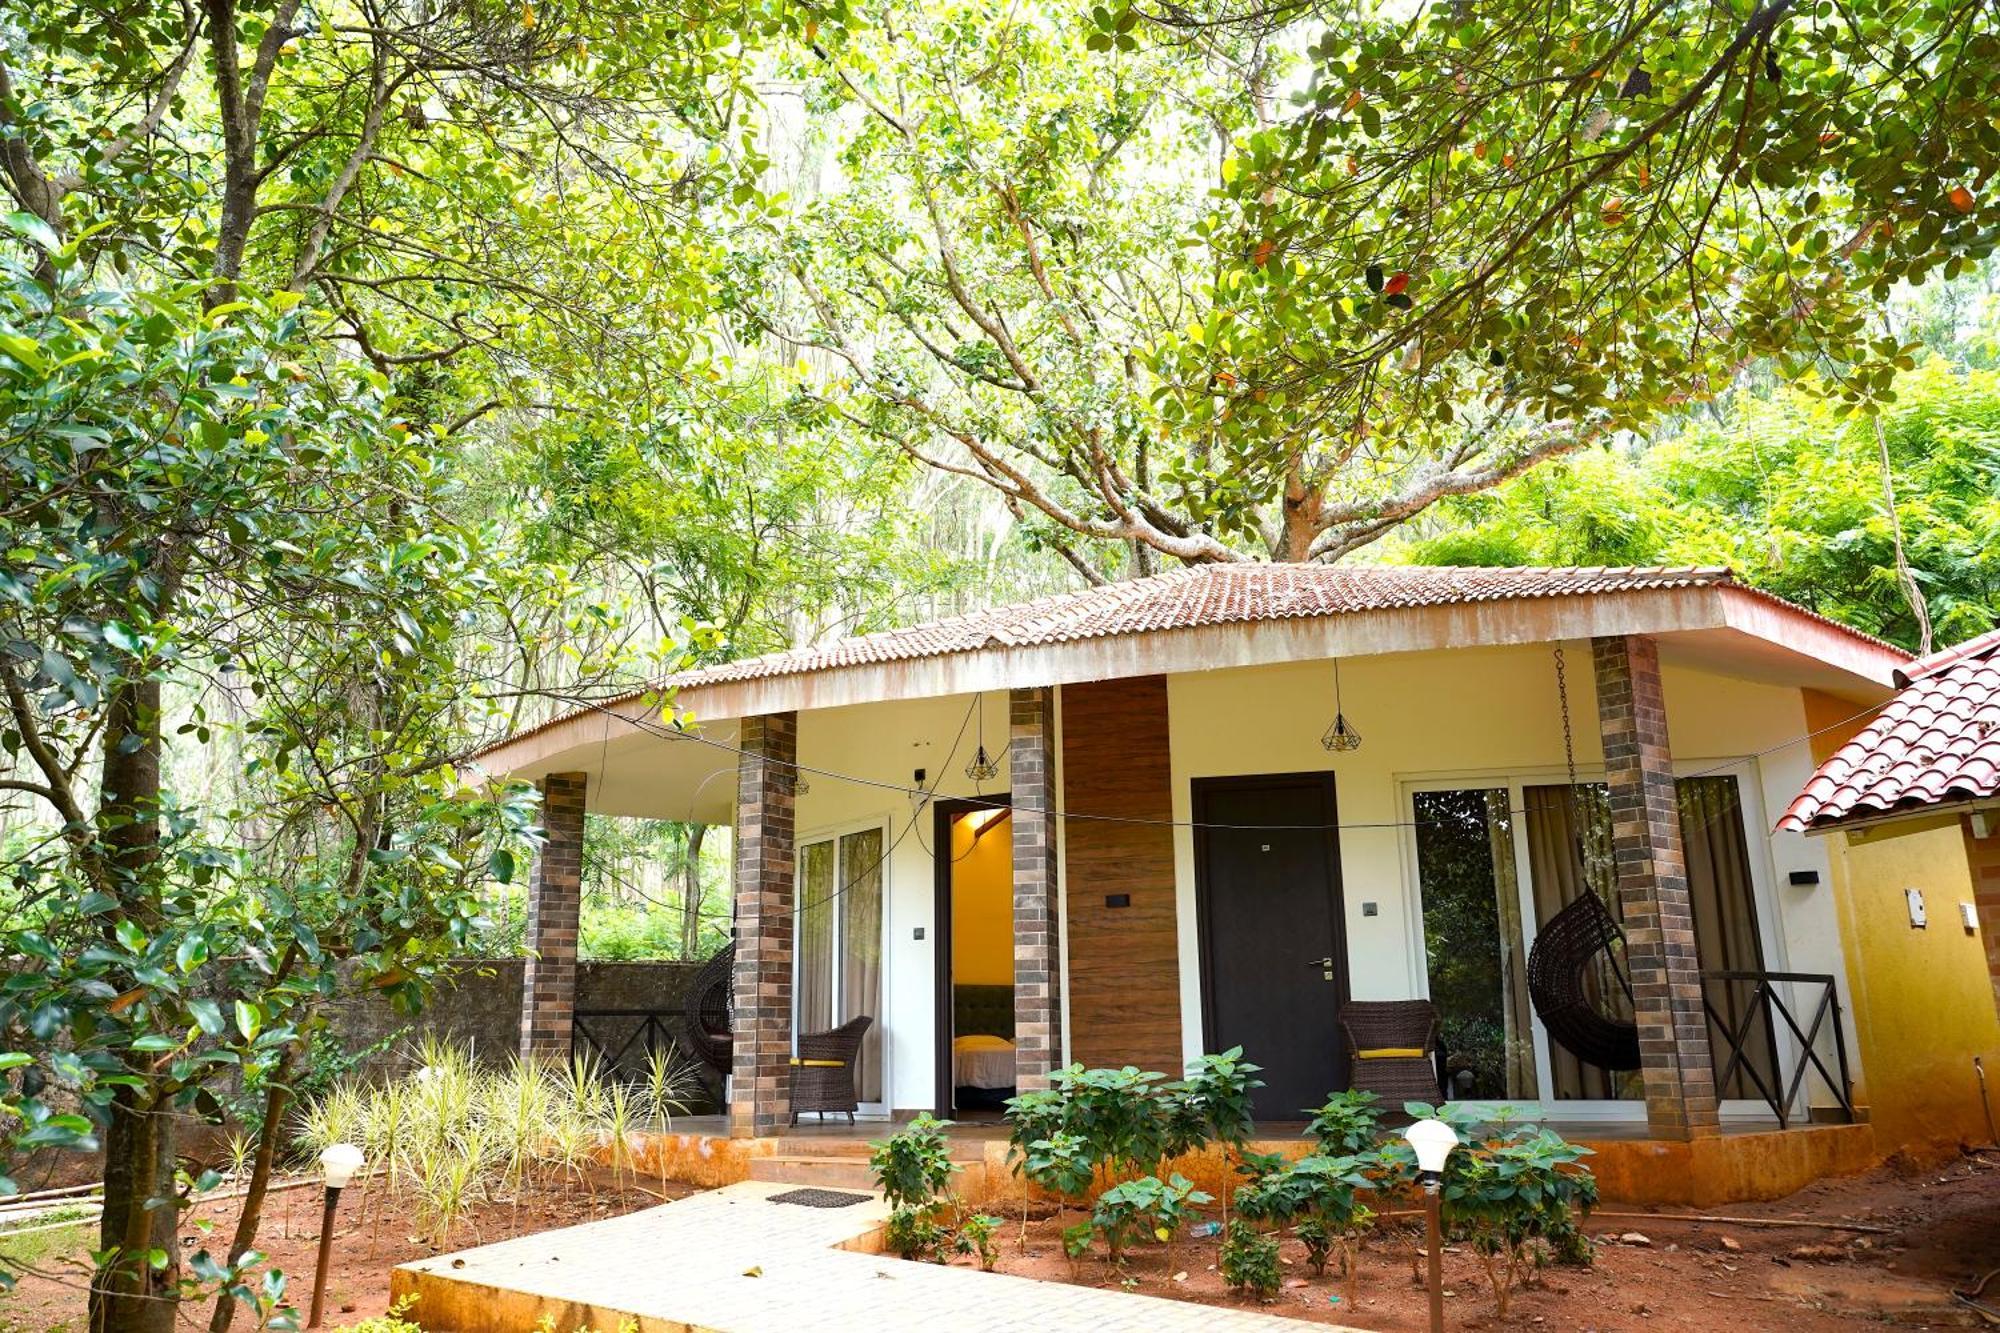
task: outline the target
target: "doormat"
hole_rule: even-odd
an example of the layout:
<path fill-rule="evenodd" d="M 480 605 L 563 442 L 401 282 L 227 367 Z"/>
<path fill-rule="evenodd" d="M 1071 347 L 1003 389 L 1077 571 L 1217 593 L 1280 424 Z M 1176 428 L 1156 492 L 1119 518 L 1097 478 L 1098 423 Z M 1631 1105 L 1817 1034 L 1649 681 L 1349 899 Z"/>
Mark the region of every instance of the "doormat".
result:
<path fill-rule="evenodd" d="M 817 1208 L 841 1208 L 869 1201 L 870 1195 L 845 1192 L 820 1188 L 799 1188 L 770 1196 L 768 1201 Z"/>

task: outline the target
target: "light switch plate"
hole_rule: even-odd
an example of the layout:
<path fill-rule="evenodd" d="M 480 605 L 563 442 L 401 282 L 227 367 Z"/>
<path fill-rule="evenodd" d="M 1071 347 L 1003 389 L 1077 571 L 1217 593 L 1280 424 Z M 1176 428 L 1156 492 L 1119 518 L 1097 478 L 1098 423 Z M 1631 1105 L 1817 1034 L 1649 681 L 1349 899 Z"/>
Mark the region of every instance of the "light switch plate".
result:
<path fill-rule="evenodd" d="M 1926 910 L 1922 890 L 1911 886 L 1905 890 L 1910 925 L 1914 928 L 1924 928 L 1927 924 Z"/>
<path fill-rule="evenodd" d="M 1968 934 L 1976 933 L 1978 926 L 1977 908 L 1974 902 L 1963 901 L 1959 904 L 1963 927 Z"/>
<path fill-rule="evenodd" d="M 1361 905 L 1361 912 L 1364 917 L 1373 917 L 1378 915 L 1378 903 L 1371 901 L 1364 901 Z"/>
<path fill-rule="evenodd" d="M 921 926 L 913 928 L 913 939 L 919 941 L 925 940 L 926 935 L 926 928 Z"/>

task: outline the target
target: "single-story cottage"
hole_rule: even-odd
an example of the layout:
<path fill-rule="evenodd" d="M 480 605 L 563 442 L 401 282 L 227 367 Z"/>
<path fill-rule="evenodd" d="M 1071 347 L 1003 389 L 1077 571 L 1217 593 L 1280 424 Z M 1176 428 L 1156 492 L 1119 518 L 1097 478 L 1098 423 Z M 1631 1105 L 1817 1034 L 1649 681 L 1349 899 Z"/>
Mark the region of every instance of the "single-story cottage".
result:
<path fill-rule="evenodd" d="M 1264 1069 L 1259 1121 L 1296 1121 L 1350 1079 L 1353 1051 L 1337 1020 L 1348 1001 L 1430 999 L 1439 1015 L 1446 1095 L 1513 1106 L 1604 1138 L 1650 1143 L 1662 1170 L 1715 1174 L 1691 1199 L 1764 1193 L 1875 1150 L 1862 1098 L 1876 1047 L 1847 1024 L 1856 1013 L 1923 1042 L 1925 1007 L 1859 1006 L 1857 928 L 1826 841 L 1773 825 L 1815 770 L 1814 735 L 1869 715 L 1894 693 L 1907 653 L 1709 568 L 1442 568 L 1243 564 L 1194 568 L 682 673 L 654 692 L 576 711 L 512 737 L 480 756 L 485 772 L 542 784 L 547 842 L 535 877 L 523 1049 L 568 1055 L 583 812 L 731 824 L 735 828 L 735 1018 L 728 1120 L 736 1137 L 767 1140 L 788 1131 L 798 1035 L 868 1018 L 853 1070 L 862 1115 L 974 1114 L 1069 1062 L 1177 1071 L 1192 1057 L 1238 1045 Z M 1569 927 L 1584 913 L 1615 923 L 1602 949 L 1579 947 Z M 1754 1129 L 1759 1146 L 1728 1158 L 1717 1145 Z M 1550 1005 L 1550 977 L 1583 1005 Z M 1781 1158 L 1792 1175 L 1757 1182 Z"/>

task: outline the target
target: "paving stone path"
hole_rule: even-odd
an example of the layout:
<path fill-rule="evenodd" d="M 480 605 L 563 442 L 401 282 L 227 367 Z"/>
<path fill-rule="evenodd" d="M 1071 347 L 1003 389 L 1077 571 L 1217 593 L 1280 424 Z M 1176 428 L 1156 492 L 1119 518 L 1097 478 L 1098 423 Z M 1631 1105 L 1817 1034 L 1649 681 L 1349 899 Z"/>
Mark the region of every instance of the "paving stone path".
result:
<path fill-rule="evenodd" d="M 878 1198 L 848 1208 L 824 1209 L 774 1203 L 769 1198 L 794 1186 L 750 1180 L 625 1216 L 525 1237 L 403 1265 L 393 1273 L 392 1293 L 418 1298 L 408 1315 L 433 1333 L 530 1333 L 546 1317 L 559 1333 L 617 1333 L 621 1326 L 657 1333 L 897 1333 L 906 1330 L 1088 1330 L 1092 1333 L 1300 1333 L 1301 1324 L 1276 1316 L 894 1259 L 873 1252 L 887 1208 Z"/>

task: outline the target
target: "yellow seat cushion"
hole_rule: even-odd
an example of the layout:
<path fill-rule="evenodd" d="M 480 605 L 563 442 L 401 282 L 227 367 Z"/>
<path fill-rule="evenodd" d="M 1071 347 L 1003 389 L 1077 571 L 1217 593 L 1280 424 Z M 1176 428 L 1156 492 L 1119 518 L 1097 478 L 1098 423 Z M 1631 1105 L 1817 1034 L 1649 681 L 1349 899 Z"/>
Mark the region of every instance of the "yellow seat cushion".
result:
<path fill-rule="evenodd" d="M 1422 1058 L 1428 1053 L 1422 1048 L 1377 1048 L 1359 1051 L 1357 1057 L 1364 1060 L 1398 1058 Z"/>
<path fill-rule="evenodd" d="M 801 1059 L 793 1056 L 790 1061 L 791 1066 L 796 1067 L 831 1068 L 846 1068 L 846 1062 L 838 1060 L 812 1059 Z"/>

